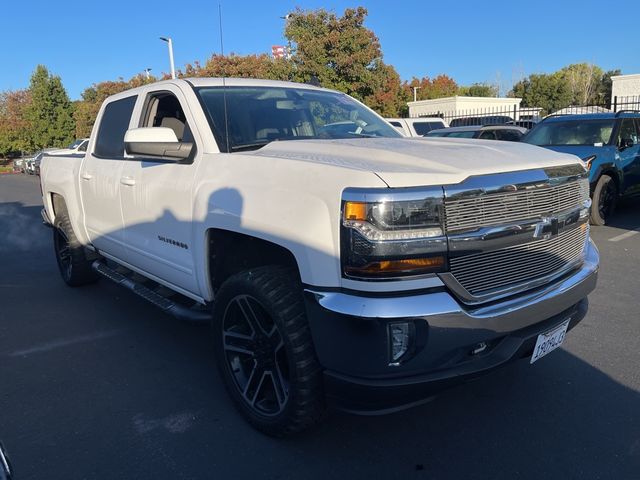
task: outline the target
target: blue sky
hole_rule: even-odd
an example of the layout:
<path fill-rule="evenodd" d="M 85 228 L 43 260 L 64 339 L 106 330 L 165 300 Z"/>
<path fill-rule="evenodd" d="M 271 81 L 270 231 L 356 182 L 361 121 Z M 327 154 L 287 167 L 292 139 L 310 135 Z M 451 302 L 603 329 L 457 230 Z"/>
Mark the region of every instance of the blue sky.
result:
<path fill-rule="evenodd" d="M 279 17 L 298 6 L 309 9 L 323 7 L 341 14 L 346 7 L 362 5 L 369 9 L 367 25 L 379 36 L 386 62 L 394 65 L 403 79 L 446 73 L 462 84 L 499 81 L 506 87 L 523 74 L 554 71 L 570 63 L 589 61 L 607 69 L 620 68 L 625 73 L 640 73 L 639 32 L 640 0 L 598 1 L 465 1 L 364 1 L 300 0 L 296 1 L 220 0 L 222 5 L 225 51 L 243 54 L 269 52 L 271 45 L 283 43 L 283 21 Z M 130 77 L 148 67 L 156 74 L 169 71 L 166 45 L 159 40 L 159 36 L 173 36 L 177 68 L 195 60 L 203 61 L 219 48 L 218 1 L 92 1 L 55 1 L 5 0 L 0 8 L 3 20 L 3 45 L 0 51 L 0 91 L 26 87 L 34 67 L 40 62 L 60 76 L 72 99 L 77 99 L 84 88 L 96 82 Z"/>

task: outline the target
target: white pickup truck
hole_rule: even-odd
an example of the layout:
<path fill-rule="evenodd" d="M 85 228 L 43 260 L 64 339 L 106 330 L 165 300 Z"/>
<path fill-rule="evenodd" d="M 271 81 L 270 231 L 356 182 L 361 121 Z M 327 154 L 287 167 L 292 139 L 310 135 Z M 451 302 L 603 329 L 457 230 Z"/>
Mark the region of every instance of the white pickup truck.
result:
<path fill-rule="evenodd" d="M 560 345 L 567 331 L 585 317 L 588 295 L 596 286 L 599 253 L 589 238 L 589 187 L 585 170 L 579 158 L 524 144 L 460 139 L 406 139 L 382 118 L 346 94 L 306 85 L 261 80 L 200 78 L 162 81 L 108 97 L 100 111 L 85 156 L 45 158 L 42 165 L 43 219 L 53 227 L 56 256 L 64 282 L 76 287 L 106 276 L 180 318 L 212 322 L 213 346 L 223 380 L 244 418 L 262 431 L 276 436 L 300 431 L 316 423 L 329 405 L 355 413 L 380 413 L 418 404 L 449 384 L 470 379 L 521 357 L 533 362 Z"/>

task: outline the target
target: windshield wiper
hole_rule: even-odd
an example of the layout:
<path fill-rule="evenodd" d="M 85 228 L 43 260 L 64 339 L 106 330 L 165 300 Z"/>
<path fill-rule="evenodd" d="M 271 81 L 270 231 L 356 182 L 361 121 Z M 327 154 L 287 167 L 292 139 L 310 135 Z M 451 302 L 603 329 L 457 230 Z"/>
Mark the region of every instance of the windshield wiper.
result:
<path fill-rule="evenodd" d="M 234 145 L 229 148 L 233 151 L 240 151 L 255 150 L 263 147 L 272 142 L 270 141 L 264 141 L 260 142 L 250 143 Z"/>
<path fill-rule="evenodd" d="M 377 135 L 363 133 L 351 132 L 346 132 L 346 134 L 355 136 L 359 137 L 372 138 L 377 137 Z"/>

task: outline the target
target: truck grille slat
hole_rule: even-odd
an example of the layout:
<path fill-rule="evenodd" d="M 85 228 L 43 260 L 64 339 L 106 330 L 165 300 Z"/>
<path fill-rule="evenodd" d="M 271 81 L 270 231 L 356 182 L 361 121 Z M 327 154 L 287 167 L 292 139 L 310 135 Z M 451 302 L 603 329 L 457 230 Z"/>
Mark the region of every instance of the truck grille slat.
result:
<path fill-rule="evenodd" d="M 587 179 L 556 185 L 550 185 L 512 192 L 501 193 L 459 198 L 450 198 L 445 200 L 445 219 L 447 231 L 451 232 L 455 231 L 502 224 L 530 219 L 540 218 L 576 207 L 589 198 L 589 185 Z"/>
<path fill-rule="evenodd" d="M 477 295 L 495 289 L 502 288 L 529 281 L 552 274 L 569 264 L 581 258 L 588 233 L 588 226 L 578 226 L 562 232 L 554 238 L 536 241 L 491 252 L 476 254 L 450 259 L 451 272 L 457 280 L 470 294 Z"/>

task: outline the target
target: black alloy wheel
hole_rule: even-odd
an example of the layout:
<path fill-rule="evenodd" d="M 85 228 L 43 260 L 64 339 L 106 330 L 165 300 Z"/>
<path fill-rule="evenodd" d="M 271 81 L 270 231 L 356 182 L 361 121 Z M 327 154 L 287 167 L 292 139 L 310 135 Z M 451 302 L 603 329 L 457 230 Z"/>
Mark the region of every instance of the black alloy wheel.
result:
<path fill-rule="evenodd" d="M 214 351 L 221 376 L 231 397 L 242 416 L 254 427 L 265 434 L 280 437 L 300 432 L 312 427 L 323 419 L 326 410 L 322 369 L 317 358 L 304 303 L 302 284 L 295 269 L 277 265 L 269 265 L 242 271 L 226 279 L 217 291 L 213 304 L 212 327 Z"/>
<path fill-rule="evenodd" d="M 237 387 L 247 405 L 261 415 L 272 416 L 282 413 L 289 399 L 289 368 L 283 338 L 275 322 L 270 317 L 257 299 L 249 295 L 238 295 L 228 303 L 222 323 L 223 346 L 226 360 L 226 365 L 234 379 Z"/>

